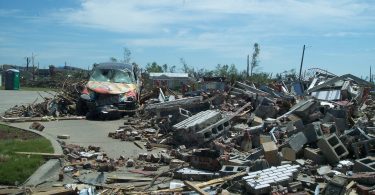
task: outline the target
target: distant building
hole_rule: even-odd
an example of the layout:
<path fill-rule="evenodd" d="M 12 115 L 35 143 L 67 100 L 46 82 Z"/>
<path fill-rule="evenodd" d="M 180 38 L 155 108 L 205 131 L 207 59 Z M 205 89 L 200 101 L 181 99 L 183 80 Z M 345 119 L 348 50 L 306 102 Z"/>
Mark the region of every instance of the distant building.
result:
<path fill-rule="evenodd" d="M 201 79 L 202 85 L 202 90 L 207 91 L 217 90 L 224 91 L 226 86 L 226 78 L 224 77 L 204 77 Z"/>
<path fill-rule="evenodd" d="M 188 84 L 188 83 L 193 80 L 189 77 L 188 73 L 149 73 L 149 78 L 152 82 L 154 86 L 168 86 L 168 88 L 172 89 L 176 89 L 181 87 L 184 84 Z"/>

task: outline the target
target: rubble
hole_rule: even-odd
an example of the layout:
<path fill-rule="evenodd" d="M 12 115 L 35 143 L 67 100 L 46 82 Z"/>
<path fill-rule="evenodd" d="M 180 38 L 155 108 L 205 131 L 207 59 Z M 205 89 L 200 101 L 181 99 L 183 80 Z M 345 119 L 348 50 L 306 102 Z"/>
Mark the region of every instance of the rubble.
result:
<path fill-rule="evenodd" d="M 42 97 L 43 101 L 36 104 L 37 100 L 32 103 L 28 105 L 17 105 L 9 109 L 1 116 L 3 120 L 18 118 L 23 117 L 47 117 L 45 116 L 59 117 L 74 116 L 77 114 L 76 109 L 76 105 L 78 102 L 81 92 L 84 87 L 85 81 L 71 81 L 67 79 L 63 83 L 62 88 L 52 93 L 48 92 L 53 97 Z"/>
<path fill-rule="evenodd" d="M 122 167 L 130 173 L 141 174 L 144 178 L 120 175 L 106 176 L 107 181 L 111 183 L 138 183 L 147 182 L 146 187 L 122 190 L 131 193 L 145 192 L 150 193 L 180 193 L 184 191 L 194 191 L 201 194 L 224 192 L 241 194 L 331 194 L 368 193 L 373 192 L 375 164 L 374 156 L 375 146 L 375 98 L 366 92 L 370 87 L 368 83 L 350 75 L 337 76 L 320 73 L 310 80 L 303 80 L 288 84 L 282 83 L 284 90 L 278 89 L 275 83 L 269 85 L 257 86 L 251 83 L 235 82 L 226 92 L 219 94 L 202 94 L 191 97 L 161 98 L 157 100 L 143 98 L 144 104 L 135 117 L 124 117 L 124 124 L 107 135 L 117 141 L 130 142 L 145 152 L 130 156 L 110 159 L 96 147 L 83 148 L 71 145 L 63 145 L 66 163 L 62 172 L 79 178 L 78 170 L 90 170 L 112 172 Z M 290 92 L 296 83 L 300 86 L 310 86 L 297 95 Z M 157 185 L 168 180 L 167 185 Z"/>

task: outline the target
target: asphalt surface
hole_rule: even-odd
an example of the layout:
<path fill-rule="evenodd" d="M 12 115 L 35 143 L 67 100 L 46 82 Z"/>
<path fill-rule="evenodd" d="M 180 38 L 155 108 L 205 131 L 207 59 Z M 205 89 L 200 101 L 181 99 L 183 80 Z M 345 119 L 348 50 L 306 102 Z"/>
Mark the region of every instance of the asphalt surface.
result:
<path fill-rule="evenodd" d="M 70 139 L 62 140 L 69 144 L 75 144 L 87 147 L 90 145 L 101 147 L 102 151 L 106 152 L 109 157 L 117 158 L 121 155 L 132 158 L 137 157 L 139 153 L 146 152 L 146 149 L 142 150 L 136 146 L 133 142 L 127 142 L 113 139 L 108 137 L 108 133 L 117 130 L 119 126 L 123 125 L 123 120 L 108 121 L 99 121 L 77 120 L 54 121 L 48 122 L 41 122 L 41 124 L 45 126 L 44 132 L 57 140 L 57 135 L 69 135 Z M 34 102 L 37 98 L 41 101 L 42 99 L 36 91 L 16 91 L 0 90 L 0 113 L 3 113 L 7 109 L 16 105 L 28 104 Z M 29 129 L 31 122 L 26 122 L 22 123 L 13 123 L 9 125 L 21 128 Z M 49 94 L 42 92 L 39 93 L 43 96 L 47 96 Z"/>

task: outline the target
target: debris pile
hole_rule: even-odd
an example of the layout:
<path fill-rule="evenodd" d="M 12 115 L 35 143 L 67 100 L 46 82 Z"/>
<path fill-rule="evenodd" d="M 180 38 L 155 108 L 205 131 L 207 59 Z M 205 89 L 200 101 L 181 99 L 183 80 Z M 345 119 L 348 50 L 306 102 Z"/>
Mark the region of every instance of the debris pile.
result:
<path fill-rule="evenodd" d="M 63 167 L 59 175 L 59 180 L 62 181 L 64 177 L 64 175 L 68 175 L 69 177 L 78 178 L 81 174 L 80 170 L 95 170 L 99 172 L 113 172 L 119 167 L 123 166 L 128 163 L 126 159 L 122 156 L 117 159 L 113 159 L 108 157 L 104 152 L 100 151 L 100 147 L 90 146 L 86 148 L 76 145 L 70 144 L 66 144 L 62 141 L 60 141 L 62 146 L 65 157 L 66 162 Z"/>
<path fill-rule="evenodd" d="M 112 138 L 123 141 L 132 142 L 139 148 L 148 151 L 131 158 L 122 157 L 117 160 L 109 159 L 95 147 L 88 150 L 68 145 L 62 145 L 70 163 L 64 170 L 71 171 L 73 176 L 77 173 L 75 166 L 89 167 L 100 172 L 110 172 L 123 165 L 128 173 L 139 174 L 143 177 L 119 176 L 107 176 L 107 183 L 132 184 L 132 187 L 119 187 L 116 192 L 160 194 L 188 193 L 192 191 L 201 194 L 285 194 L 289 193 L 308 194 L 375 194 L 375 97 L 369 93 L 372 84 L 350 75 L 338 76 L 318 72 L 311 80 L 299 81 L 286 85 L 282 82 L 264 86 L 257 86 L 247 83 L 237 82 L 225 93 L 208 94 L 167 100 L 163 97 L 158 101 L 144 100 L 143 110 L 133 116 L 125 116 L 123 125 L 107 135 Z"/>
<path fill-rule="evenodd" d="M 76 115 L 76 105 L 79 100 L 80 94 L 83 89 L 85 82 L 83 81 L 71 83 L 68 81 L 66 81 L 61 89 L 55 92 L 50 94 L 53 97 L 43 97 L 40 95 L 43 101 L 39 103 L 35 99 L 34 103 L 27 105 L 23 105 L 19 106 L 17 105 L 9 109 L 4 113 L 3 117 L 6 118 L 31 117 L 42 117 L 49 116 L 60 117 L 72 115 Z"/>

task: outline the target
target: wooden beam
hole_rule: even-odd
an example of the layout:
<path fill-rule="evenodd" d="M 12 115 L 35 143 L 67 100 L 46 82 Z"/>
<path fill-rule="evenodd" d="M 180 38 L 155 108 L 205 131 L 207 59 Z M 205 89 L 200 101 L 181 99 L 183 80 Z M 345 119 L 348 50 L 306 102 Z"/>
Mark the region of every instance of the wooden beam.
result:
<path fill-rule="evenodd" d="M 245 176 L 247 173 L 248 172 L 244 171 L 236 174 L 224 177 L 211 180 L 207 181 L 208 182 L 199 183 L 195 185 L 196 187 L 203 188 L 214 185 L 223 183 L 227 181 L 232 180 L 239 177 Z M 183 187 L 181 188 L 169 189 L 154 191 L 154 193 L 175 192 L 180 192 L 185 190 L 187 188 L 183 188 Z"/>
<path fill-rule="evenodd" d="M 15 152 L 15 154 L 28 155 L 37 155 L 42 156 L 46 158 L 62 158 L 65 156 L 61 154 L 50 153 L 46 153 L 32 152 Z"/>
<path fill-rule="evenodd" d="M 107 181 L 112 182 L 116 181 L 117 182 L 124 182 L 128 181 L 137 182 L 143 182 L 152 181 L 152 178 L 148 178 L 142 177 L 143 178 L 138 177 L 124 176 L 120 176 L 112 175 L 114 176 L 109 176 L 107 177 Z"/>
<path fill-rule="evenodd" d="M 64 195 L 71 194 L 75 193 L 75 191 L 71 189 L 66 189 L 63 187 L 58 187 L 60 188 L 56 188 L 46 191 L 42 192 L 38 192 L 32 193 L 35 195 Z"/>
<path fill-rule="evenodd" d="M 201 195 L 208 195 L 208 193 L 207 193 L 200 188 L 196 186 L 192 183 L 188 181 L 183 181 L 186 186 L 188 186 L 188 187 L 196 192 Z"/>

